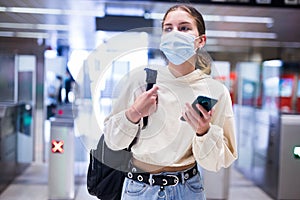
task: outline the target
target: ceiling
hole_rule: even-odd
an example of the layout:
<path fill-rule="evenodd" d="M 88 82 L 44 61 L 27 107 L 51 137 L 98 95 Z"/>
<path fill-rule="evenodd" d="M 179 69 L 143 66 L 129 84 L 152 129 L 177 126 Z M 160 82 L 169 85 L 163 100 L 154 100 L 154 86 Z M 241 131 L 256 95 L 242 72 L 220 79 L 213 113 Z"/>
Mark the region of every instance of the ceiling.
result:
<path fill-rule="evenodd" d="M 111 1 L 89 0 L 0 0 L 0 36 L 5 37 L 14 37 L 37 38 L 37 42 L 41 42 L 45 41 L 48 46 L 67 45 L 74 49 L 93 49 L 95 46 L 95 16 L 103 16 L 108 8 L 114 8 L 115 14 L 124 14 L 127 9 L 135 9 L 134 13 L 141 9 L 151 13 L 164 13 L 174 3 L 142 1 Z M 299 26 L 300 16 L 299 9 L 267 7 L 214 5 L 210 4 L 194 4 L 205 17 L 208 38 L 207 47 L 212 51 L 228 51 L 246 48 L 258 47 L 300 48 Z M 252 22 L 237 22 L 237 19 L 252 20 Z M 156 18 L 154 26 L 159 26 L 161 20 Z M 243 16 L 246 18 L 236 18 L 236 16 Z"/>

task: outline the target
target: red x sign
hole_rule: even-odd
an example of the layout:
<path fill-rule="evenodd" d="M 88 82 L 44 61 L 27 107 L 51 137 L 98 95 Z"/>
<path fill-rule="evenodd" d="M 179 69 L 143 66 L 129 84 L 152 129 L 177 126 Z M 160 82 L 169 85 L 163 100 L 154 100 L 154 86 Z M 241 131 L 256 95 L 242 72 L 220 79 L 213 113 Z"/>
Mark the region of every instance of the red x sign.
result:
<path fill-rule="evenodd" d="M 60 141 L 52 140 L 52 149 L 51 149 L 53 153 L 63 153 L 64 151 L 63 147 L 64 143 L 64 141 Z"/>

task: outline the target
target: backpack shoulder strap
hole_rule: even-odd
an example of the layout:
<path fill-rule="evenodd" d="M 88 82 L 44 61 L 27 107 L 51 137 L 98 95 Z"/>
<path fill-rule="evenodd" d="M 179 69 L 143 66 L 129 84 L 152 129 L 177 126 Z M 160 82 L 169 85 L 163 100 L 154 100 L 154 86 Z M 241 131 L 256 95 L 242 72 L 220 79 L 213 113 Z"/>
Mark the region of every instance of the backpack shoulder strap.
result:
<path fill-rule="evenodd" d="M 155 70 L 148 68 L 143 69 L 146 71 L 146 81 L 147 85 L 146 87 L 146 91 L 150 90 L 156 82 L 157 74 L 157 70 Z M 142 129 L 143 129 L 147 126 L 148 122 L 148 116 L 146 116 L 142 118 L 143 122 L 143 126 Z M 137 136 L 136 136 L 127 149 L 127 151 L 131 151 L 132 146 L 136 143 L 137 139 Z"/>
<path fill-rule="evenodd" d="M 156 82 L 157 76 L 157 70 L 152 69 L 148 68 L 145 68 L 146 74 L 146 81 L 147 85 L 146 87 L 146 91 L 150 90 Z M 148 116 L 147 116 L 143 118 L 143 127 L 142 127 L 143 129 L 147 126 L 148 122 Z"/>

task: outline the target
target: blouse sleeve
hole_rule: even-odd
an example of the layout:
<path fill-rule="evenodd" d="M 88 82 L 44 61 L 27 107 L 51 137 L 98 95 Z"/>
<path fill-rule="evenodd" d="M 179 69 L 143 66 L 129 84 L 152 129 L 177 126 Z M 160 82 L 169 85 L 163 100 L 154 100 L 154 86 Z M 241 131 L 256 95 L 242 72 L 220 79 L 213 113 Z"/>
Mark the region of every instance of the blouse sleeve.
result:
<path fill-rule="evenodd" d="M 219 99 L 214 111 L 213 118 L 211 122 L 211 126 L 208 132 L 203 136 L 198 136 L 195 134 L 192 147 L 195 158 L 199 165 L 205 169 L 211 171 L 219 171 L 223 167 L 229 167 L 237 158 L 237 151 L 235 133 L 235 125 L 233 112 L 232 107 L 231 99 L 228 91 L 224 86 L 224 92 Z"/>
<path fill-rule="evenodd" d="M 142 122 L 135 124 L 128 120 L 125 114 L 126 110 L 133 104 L 135 98 L 143 92 L 146 84 L 141 81 L 143 80 L 139 80 L 132 78 L 127 77 L 125 81 L 124 79 L 119 85 L 121 85 L 121 93 L 119 97 L 115 100 L 113 104 L 111 113 L 106 118 L 104 121 L 104 136 L 107 146 L 113 150 L 120 150 L 128 147 L 135 137 L 139 130 Z"/>

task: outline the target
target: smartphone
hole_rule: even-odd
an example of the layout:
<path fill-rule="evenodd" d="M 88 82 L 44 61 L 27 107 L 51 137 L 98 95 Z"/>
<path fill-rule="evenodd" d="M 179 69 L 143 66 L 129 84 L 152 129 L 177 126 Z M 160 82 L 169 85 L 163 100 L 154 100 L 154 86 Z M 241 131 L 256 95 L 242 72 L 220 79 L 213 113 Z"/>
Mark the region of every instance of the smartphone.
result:
<path fill-rule="evenodd" d="M 198 112 L 201 117 L 202 115 L 202 114 L 198 109 L 196 106 L 196 104 L 200 104 L 205 110 L 210 111 L 214 106 L 217 102 L 218 100 L 208 97 L 204 96 L 198 96 L 194 101 L 192 104 L 192 106 L 194 109 L 194 110 Z M 180 120 L 185 121 L 185 119 L 181 116 Z"/>

